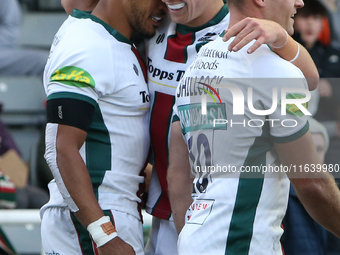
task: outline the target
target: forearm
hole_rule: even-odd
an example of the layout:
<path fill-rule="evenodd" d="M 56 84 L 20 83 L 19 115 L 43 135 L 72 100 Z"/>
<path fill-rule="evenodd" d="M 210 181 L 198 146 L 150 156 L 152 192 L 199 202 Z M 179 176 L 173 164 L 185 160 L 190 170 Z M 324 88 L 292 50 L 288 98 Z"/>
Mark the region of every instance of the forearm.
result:
<path fill-rule="evenodd" d="M 185 223 L 185 215 L 187 210 L 192 202 L 191 194 L 192 192 L 192 179 L 190 175 L 190 170 L 189 155 L 188 148 L 182 136 L 180 123 L 181 122 L 177 121 L 172 124 L 170 142 L 169 165 L 167 175 L 168 186 L 169 196 L 172 212 L 174 219 L 177 231 L 180 232 L 183 227 Z"/>
<path fill-rule="evenodd" d="M 318 85 L 318 79 L 319 77 L 317 69 L 311 57 L 306 49 L 300 45 L 300 52 L 297 56 L 298 51 L 298 45 L 296 41 L 288 35 L 284 28 L 276 22 L 248 17 L 239 22 L 227 30 L 223 38 L 227 42 L 231 37 L 236 36 L 234 40 L 229 44 L 228 49 L 230 51 L 238 51 L 254 39 L 256 40 L 247 51 L 248 53 L 252 53 L 258 49 L 263 44 L 267 44 L 271 46 L 275 53 L 285 60 L 290 61 L 296 58 L 292 63 L 299 68 L 307 79 L 310 90 L 314 90 Z"/>
<path fill-rule="evenodd" d="M 79 210 L 73 214 L 75 215 L 85 228 L 91 223 L 97 220 L 104 215 L 104 214 L 100 207 L 94 194 L 92 185 L 91 180 L 86 167 L 82 159 L 78 153 L 67 153 L 67 155 L 64 153 L 59 151 L 58 153 L 57 162 L 60 173 L 66 188 Z"/>
<path fill-rule="evenodd" d="M 181 169 L 176 169 L 172 167 L 169 167 L 168 172 L 168 177 L 167 177 L 169 188 L 169 195 L 172 212 L 176 228 L 179 234 L 185 223 L 185 217 L 187 210 L 192 202 L 193 201 L 191 196 L 192 190 L 192 178 L 190 178 L 189 174 L 183 174 L 183 170 L 182 172 Z"/>
<path fill-rule="evenodd" d="M 313 171 L 306 169 L 306 171 L 296 172 L 288 172 L 287 174 L 301 202 L 304 206 L 309 214 L 320 224 L 335 234 L 340 237 L 340 193 L 331 174 L 325 171 Z M 288 143 L 283 143 L 281 144 L 275 143 L 275 147 L 280 157 L 280 159 L 283 165 L 292 166 L 296 166 L 300 165 L 305 166 L 320 166 L 322 165 L 315 148 L 310 132 L 308 132 L 298 139 Z"/>
<path fill-rule="evenodd" d="M 55 145 L 52 141 L 51 146 L 56 146 L 56 168 L 52 171 L 59 186 L 59 189 L 63 190 L 62 184 L 65 185 L 66 191 L 62 193 L 66 202 L 70 199 L 66 196 L 69 196 L 73 199 L 68 202 L 70 208 L 75 214 L 84 227 L 104 216 L 104 214 L 100 207 L 94 194 L 92 184 L 88 170 L 79 152 L 86 138 L 87 134 L 86 132 L 75 127 L 59 124 L 57 127 L 56 141 Z M 74 202 L 77 208 L 73 208 L 72 200 Z"/>
<path fill-rule="evenodd" d="M 318 71 L 313 60 L 307 50 L 300 44 L 300 51 L 298 55 L 297 55 L 298 51 L 298 44 L 293 38 L 289 36 L 287 44 L 281 48 L 273 48 L 274 52 L 284 59 L 288 61 L 293 60 L 296 56 L 298 57 L 292 63 L 300 69 L 306 78 L 309 86 L 309 90 L 313 90 L 317 88 L 319 80 L 319 76 Z"/>
<path fill-rule="evenodd" d="M 330 174 L 326 178 L 318 179 L 308 179 L 302 180 L 296 179 L 291 181 L 293 185 L 299 198 L 307 211 L 311 216 L 315 220 L 320 224 L 340 238 L 340 194 L 334 180 Z M 300 185 L 296 184 L 300 181 Z M 301 182 L 306 182 L 302 185 Z"/>

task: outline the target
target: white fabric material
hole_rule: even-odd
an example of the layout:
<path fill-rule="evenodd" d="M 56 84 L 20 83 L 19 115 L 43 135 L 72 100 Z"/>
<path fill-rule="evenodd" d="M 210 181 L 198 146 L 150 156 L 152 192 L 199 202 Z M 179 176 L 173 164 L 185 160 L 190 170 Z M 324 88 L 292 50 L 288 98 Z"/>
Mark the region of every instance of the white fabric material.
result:
<path fill-rule="evenodd" d="M 48 97 L 64 93 L 65 97 L 71 97 L 93 103 L 96 108 L 94 117 L 89 131 L 87 139 L 79 151 L 89 171 L 92 181 L 98 185 L 98 202 L 102 209 L 114 209 L 129 213 L 140 219 L 138 204 L 141 200 L 138 195 L 140 184 L 144 182 L 144 177 L 140 175 L 146 161 L 150 145 L 148 122 L 149 102 L 143 99 L 148 93 L 147 85 L 139 62 L 132 50 L 134 46 L 128 40 L 118 33 L 109 33 L 103 25 L 88 18 L 80 18 L 69 16 L 57 33 L 51 49 L 51 53 L 45 69 L 44 78 L 44 87 Z M 60 191 L 51 187 L 52 192 L 60 192 L 66 201 L 60 200 L 58 195 L 51 194 L 51 200 L 43 209 L 50 206 L 65 206 L 65 201 L 73 212 L 77 209 L 71 202 L 68 193 L 64 192 L 64 187 L 58 177 L 57 183 Z M 56 175 L 59 175 L 55 160 L 55 154 L 54 150 L 47 148 L 47 154 Z M 78 83 L 83 80 L 91 83 Z"/>
<path fill-rule="evenodd" d="M 46 131 L 45 142 L 46 148 L 45 155 L 44 155 L 47 163 L 54 176 L 55 180 L 54 184 L 57 184 L 59 191 L 63 198 L 63 199 L 60 200 L 61 204 L 59 205 L 64 205 L 65 207 L 65 202 L 72 212 L 77 212 L 79 209 L 73 200 L 68 191 L 63 181 L 59 171 L 56 158 L 57 158 L 56 146 L 56 142 L 58 129 L 58 124 L 47 123 L 46 127 Z M 51 192 L 50 194 L 53 196 Z M 45 204 L 43 208 L 46 206 Z M 53 198 L 52 201 L 54 200 Z"/>
<path fill-rule="evenodd" d="M 150 230 L 149 235 L 148 241 L 145 248 L 145 255 L 153 255 L 157 254 L 166 255 L 177 255 L 177 248 L 176 244 L 178 235 L 177 236 L 177 231 L 173 220 L 166 220 L 160 219 L 156 217 L 152 217 L 152 226 Z"/>
<path fill-rule="evenodd" d="M 44 214 L 44 219 L 41 225 L 41 235 L 43 250 L 45 254 L 56 254 L 79 255 L 83 255 L 82 247 L 79 240 L 79 229 L 76 228 L 71 217 L 69 209 L 62 207 L 48 207 Z M 129 214 L 113 210 L 110 211 L 115 221 L 114 225 L 121 239 L 133 247 L 136 255 L 144 255 L 144 250 L 143 229 L 141 221 Z M 82 234 L 87 234 L 90 239 L 89 234 L 84 227 Z M 91 252 L 93 251 L 93 243 L 92 245 Z M 89 242 L 84 245 L 88 246 Z M 91 244 L 91 239 L 88 240 Z"/>
<path fill-rule="evenodd" d="M 101 247 L 102 246 L 114 238 L 118 236 L 116 231 L 108 235 L 104 232 L 101 225 L 105 223 L 106 223 L 110 222 L 110 218 L 108 216 L 104 216 L 102 217 L 94 222 L 93 222 L 87 226 L 87 229 L 91 235 L 94 242 L 96 243 L 97 247 Z"/>
<path fill-rule="evenodd" d="M 184 138 L 188 145 L 192 171 L 196 172 L 194 183 L 194 201 L 187 212 L 185 225 L 179 236 L 178 243 L 178 255 L 194 255 L 242 253 L 238 250 L 229 251 L 239 245 L 238 249 L 247 249 L 247 254 L 254 255 L 282 254 L 279 240 L 283 232 L 280 225 L 287 206 L 289 186 L 289 180 L 283 171 L 261 174 L 252 179 L 241 171 L 245 167 L 278 166 L 278 158 L 273 147 L 273 141 L 287 142 L 291 139 L 296 139 L 306 132 L 307 116 L 298 117 L 292 113 L 281 115 L 281 89 L 286 87 L 308 91 L 307 83 L 300 70 L 287 61 L 281 59 L 266 46 L 262 46 L 252 54 L 247 53 L 248 45 L 236 53 L 227 51 L 228 45 L 233 39 L 226 43 L 220 38 L 202 47 L 196 59 L 187 70 L 176 91 L 176 101 L 173 112 L 179 117 Z M 200 88 L 209 89 L 201 84 L 202 82 L 215 88 L 222 101 L 222 106 L 214 93 L 216 105 L 211 97 L 207 95 L 207 115 L 202 115 L 201 94 Z M 261 115 L 254 114 L 249 108 L 248 87 L 252 88 L 252 104 L 256 110 L 269 110 L 272 106 L 274 89 L 277 88 L 278 99 L 271 114 Z M 244 114 L 234 114 L 235 98 L 240 99 L 243 93 L 244 101 L 236 110 L 244 105 Z M 286 127 L 279 124 L 287 118 L 297 122 L 295 127 Z M 219 85 L 231 85 L 240 93 L 235 97 L 229 89 Z M 225 119 L 229 122 L 216 126 L 212 125 L 216 119 Z M 239 224 L 245 224 L 250 219 L 252 221 L 241 227 L 232 225 L 235 220 Z M 215 170 L 201 169 L 212 165 Z M 266 118 L 278 120 L 267 123 Z M 234 166 L 235 172 L 226 170 Z M 228 243 L 229 238 L 234 238 L 232 242 Z M 261 126 L 261 122 L 266 124 Z"/>

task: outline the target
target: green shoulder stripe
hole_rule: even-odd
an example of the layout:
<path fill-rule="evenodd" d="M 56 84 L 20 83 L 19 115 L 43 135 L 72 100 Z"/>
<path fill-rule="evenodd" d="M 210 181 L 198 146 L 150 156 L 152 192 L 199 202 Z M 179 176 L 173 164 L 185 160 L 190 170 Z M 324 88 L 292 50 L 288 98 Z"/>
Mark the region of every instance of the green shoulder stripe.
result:
<path fill-rule="evenodd" d="M 90 97 L 75 93 L 69 92 L 60 92 L 51 94 L 47 97 L 47 101 L 49 100 L 61 98 L 67 98 L 76 99 L 78 100 L 85 101 L 91 104 L 95 107 L 97 106 L 97 105 L 96 101 L 91 98 Z"/>
<path fill-rule="evenodd" d="M 176 115 L 174 115 L 172 119 L 172 122 L 180 121 L 179 117 Z"/>
<path fill-rule="evenodd" d="M 57 70 L 51 75 L 50 82 L 56 81 L 67 85 L 78 87 L 90 87 L 95 88 L 95 82 L 91 75 L 86 71 L 80 68 L 73 66 L 66 66 Z"/>
<path fill-rule="evenodd" d="M 285 143 L 293 141 L 303 136 L 309 129 L 309 123 L 307 120 L 307 122 L 303 128 L 297 132 L 289 136 L 285 137 L 272 137 L 274 142 L 279 143 Z"/>

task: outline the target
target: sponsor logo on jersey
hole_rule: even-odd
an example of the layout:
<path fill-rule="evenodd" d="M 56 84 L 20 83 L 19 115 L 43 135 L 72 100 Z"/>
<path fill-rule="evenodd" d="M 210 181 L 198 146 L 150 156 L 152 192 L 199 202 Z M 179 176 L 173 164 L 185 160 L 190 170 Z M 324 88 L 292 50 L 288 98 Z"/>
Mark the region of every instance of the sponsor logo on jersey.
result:
<path fill-rule="evenodd" d="M 286 112 L 289 114 L 295 115 L 300 117 L 304 116 L 304 114 L 297 105 L 293 104 L 286 104 Z M 301 99 L 305 98 L 305 96 L 301 94 L 293 93 L 291 94 L 287 94 L 286 99 Z M 304 102 L 306 103 L 302 103 L 303 107 L 308 108 L 308 102 Z M 281 100 L 280 103 L 281 105 Z"/>
<path fill-rule="evenodd" d="M 210 32 L 206 34 L 202 37 L 198 39 L 198 42 L 201 42 L 210 41 L 212 37 L 216 36 L 217 34 L 213 32 L 214 33 L 210 33 Z"/>
<path fill-rule="evenodd" d="M 79 87 L 90 87 L 94 88 L 95 86 L 95 82 L 91 75 L 86 71 L 80 68 L 73 66 L 66 66 L 56 70 L 51 76 L 50 82 L 51 80 L 51 82 L 55 81 L 68 85 Z"/>
<path fill-rule="evenodd" d="M 146 91 L 140 91 L 140 94 L 142 98 L 142 101 L 143 103 L 150 102 L 150 98 L 149 93 L 148 95 Z"/>
<path fill-rule="evenodd" d="M 45 255 L 60 255 L 60 253 L 52 251 L 53 252 L 45 252 Z"/>
<path fill-rule="evenodd" d="M 204 57 L 212 58 L 217 59 L 228 59 L 228 56 L 230 52 L 229 51 L 215 50 L 217 49 L 204 48 L 206 49 L 202 49 L 198 54 L 196 59 L 198 59 Z"/>
<path fill-rule="evenodd" d="M 183 76 L 185 72 L 185 70 L 177 70 L 175 73 L 170 71 L 162 70 L 152 65 L 152 59 L 148 58 L 147 62 L 148 66 L 148 71 L 150 75 L 150 77 L 152 77 L 156 78 L 160 80 L 176 80 L 178 83 Z"/>
<path fill-rule="evenodd" d="M 139 74 L 137 66 L 134 64 L 133 65 L 133 69 L 135 72 L 138 77 L 139 75 Z"/>
<path fill-rule="evenodd" d="M 193 65 L 190 66 L 191 69 L 206 70 L 217 70 L 220 64 L 219 60 L 222 59 L 228 59 L 228 57 L 229 51 L 223 51 L 206 48 L 201 50 L 200 50 L 195 61 L 194 61 Z M 209 59 L 210 57 L 210 61 L 205 60 L 208 58 Z"/>
<path fill-rule="evenodd" d="M 189 132 L 205 129 L 227 129 L 227 125 L 224 123 L 217 123 L 217 125 L 215 120 L 222 119 L 226 119 L 225 105 L 221 104 L 207 103 L 207 110 L 208 114 L 203 114 L 201 104 L 197 103 L 198 104 L 183 105 L 178 107 L 178 113 L 182 129 L 182 133 L 185 134 Z"/>
<path fill-rule="evenodd" d="M 221 105 L 222 105 L 222 102 L 220 97 L 216 90 L 212 87 L 210 85 L 199 82 L 201 85 L 205 86 L 211 90 L 217 97 L 218 98 Z M 213 100 L 215 104 L 216 105 L 217 105 L 216 101 L 213 95 L 207 90 L 203 88 L 199 88 L 199 89 L 204 91 L 205 92 L 210 95 L 210 96 Z"/>
<path fill-rule="evenodd" d="M 187 77 L 184 79 L 182 79 L 176 94 L 177 98 L 184 97 L 195 96 L 199 95 L 208 94 L 214 99 L 215 98 L 211 95 L 213 94 L 217 95 L 218 98 L 221 104 L 221 100 L 219 97 L 219 90 L 217 89 L 212 88 L 217 86 L 216 85 L 221 83 L 223 76 L 216 76 L 210 77 L 211 76 L 202 77 L 204 76 L 201 77 Z"/>
<path fill-rule="evenodd" d="M 163 42 L 165 38 L 165 33 L 164 33 L 162 34 L 161 34 L 157 37 L 156 42 L 156 44 L 159 44 Z"/>
<path fill-rule="evenodd" d="M 187 220 L 186 224 L 196 224 L 203 225 L 208 216 L 211 214 L 215 200 L 203 199 L 195 199 L 195 200 L 190 206 L 186 214 Z"/>

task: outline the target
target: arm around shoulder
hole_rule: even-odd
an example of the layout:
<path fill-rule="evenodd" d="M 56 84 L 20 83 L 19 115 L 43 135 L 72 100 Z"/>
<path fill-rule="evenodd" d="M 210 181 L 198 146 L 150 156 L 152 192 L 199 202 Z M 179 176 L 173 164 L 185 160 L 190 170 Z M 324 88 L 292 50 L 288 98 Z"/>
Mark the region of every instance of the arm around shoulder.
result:
<path fill-rule="evenodd" d="M 181 131 L 180 123 L 180 121 L 173 122 L 171 130 L 170 147 L 169 164 L 167 176 L 169 195 L 173 217 L 178 233 L 180 232 L 183 227 L 185 223 L 185 215 L 187 210 L 192 202 L 191 194 L 192 192 L 192 182 L 193 180 L 190 176 L 190 168 L 188 150 L 186 143 L 183 139 Z"/>
<path fill-rule="evenodd" d="M 319 74 L 314 62 L 307 50 L 301 45 L 288 35 L 288 40 L 284 47 L 277 48 L 273 48 L 274 52 L 284 59 L 290 62 L 300 69 L 304 75 L 307 80 L 309 89 L 311 91 L 316 89 L 318 85 L 319 81 Z"/>

